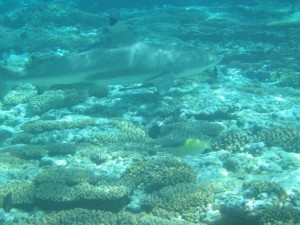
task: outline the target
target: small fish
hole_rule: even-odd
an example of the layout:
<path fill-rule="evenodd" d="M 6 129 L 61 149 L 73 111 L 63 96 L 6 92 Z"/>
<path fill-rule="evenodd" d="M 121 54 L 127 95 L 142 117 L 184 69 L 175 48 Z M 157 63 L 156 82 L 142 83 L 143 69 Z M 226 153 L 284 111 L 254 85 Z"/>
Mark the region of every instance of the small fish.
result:
<path fill-rule="evenodd" d="M 209 139 L 203 138 L 187 138 L 185 139 L 180 139 L 172 141 L 173 142 L 166 143 L 160 146 L 165 150 L 165 151 L 173 155 L 178 156 L 195 155 L 203 153 L 203 152 L 211 147 L 211 143 Z"/>

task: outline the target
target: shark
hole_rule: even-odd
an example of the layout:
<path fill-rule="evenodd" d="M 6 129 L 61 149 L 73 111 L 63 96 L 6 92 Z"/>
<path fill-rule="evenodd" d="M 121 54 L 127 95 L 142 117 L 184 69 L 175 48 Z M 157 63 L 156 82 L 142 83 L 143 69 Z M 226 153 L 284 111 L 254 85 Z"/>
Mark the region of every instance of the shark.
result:
<path fill-rule="evenodd" d="M 198 74 L 210 68 L 212 68 L 220 62 L 220 58 L 215 55 L 211 54 L 206 50 L 191 47 L 171 45 L 166 45 L 154 43 L 148 43 L 144 41 L 136 41 L 122 45 L 112 47 L 95 49 L 75 54 L 67 55 L 59 57 L 53 60 L 44 62 L 30 69 L 19 72 L 13 72 L 0 67 L 0 95 L 2 96 L 9 90 L 22 83 L 30 83 L 38 87 L 48 87 L 58 84 L 76 84 L 80 83 L 84 84 L 101 85 L 125 85 L 138 83 L 141 84 L 154 84 L 159 92 L 164 93 L 168 91 L 172 85 L 172 80 Z"/>

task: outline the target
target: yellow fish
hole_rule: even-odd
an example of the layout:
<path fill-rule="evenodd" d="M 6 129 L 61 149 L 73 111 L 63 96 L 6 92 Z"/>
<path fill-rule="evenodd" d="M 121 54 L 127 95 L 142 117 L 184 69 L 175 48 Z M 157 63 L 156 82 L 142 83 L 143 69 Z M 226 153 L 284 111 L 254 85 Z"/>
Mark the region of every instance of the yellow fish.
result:
<path fill-rule="evenodd" d="M 203 152 L 211 147 L 211 143 L 210 140 L 203 138 L 188 138 L 184 140 L 178 140 L 174 142 L 169 144 L 165 144 L 161 146 L 165 151 L 169 153 L 177 156 L 194 155 L 203 153 Z"/>

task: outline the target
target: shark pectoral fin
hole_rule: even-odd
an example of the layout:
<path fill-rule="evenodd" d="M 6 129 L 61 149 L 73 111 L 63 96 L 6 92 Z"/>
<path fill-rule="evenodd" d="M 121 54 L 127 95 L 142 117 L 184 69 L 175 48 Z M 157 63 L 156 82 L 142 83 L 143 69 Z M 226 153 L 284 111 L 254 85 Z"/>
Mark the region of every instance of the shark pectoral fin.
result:
<path fill-rule="evenodd" d="M 148 79 L 146 83 L 150 83 L 154 85 L 159 93 L 159 94 L 163 95 L 167 93 L 173 85 L 174 83 L 174 74 L 170 73 L 172 74 L 168 74 L 161 76 L 156 77 L 149 80 Z"/>
<path fill-rule="evenodd" d="M 167 93 L 173 85 L 174 81 L 174 74 L 165 74 L 164 72 L 164 75 L 161 75 L 161 74 L 152 78 L 148 79 L 138 86 L 130 87 L 125 87 L 119 90 L 123 91 L 135 89 L 147 88 L 152 87 L 154 86 L 159 94 L 163 95 Z"/>

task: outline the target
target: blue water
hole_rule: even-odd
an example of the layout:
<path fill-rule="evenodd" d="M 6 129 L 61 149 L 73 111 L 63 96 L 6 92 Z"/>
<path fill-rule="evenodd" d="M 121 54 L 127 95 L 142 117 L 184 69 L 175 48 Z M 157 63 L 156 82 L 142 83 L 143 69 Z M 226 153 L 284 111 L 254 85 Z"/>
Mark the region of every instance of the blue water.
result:
<path fill-rule="evenodd" d="M 194 225 L 278 225 L 300 224 L 300 123 L 300 55 L 300 3 L 296 1 L 266 1 L 148 0 L 134 1 L 118 0 L 28 1 L 1 0 L 0 8 L 0 224 L 78 225 L 141 225 L 175 225 L 179 224 Z"/>

